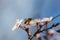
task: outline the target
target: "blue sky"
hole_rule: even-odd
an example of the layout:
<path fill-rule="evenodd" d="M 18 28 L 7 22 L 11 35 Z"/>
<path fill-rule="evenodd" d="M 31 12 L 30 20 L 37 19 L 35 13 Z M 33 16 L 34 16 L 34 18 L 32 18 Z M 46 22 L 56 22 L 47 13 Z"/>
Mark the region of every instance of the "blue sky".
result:
<path fill-rule="evenodd" d="M 7 31 L 10 31 L 9 35 L 8 33 L 8 37 L 7 40 L 27 40 L 27 35 L 25 31 L 21 29 L 17 29 L 17 30 L 13 32 L 11 31 L 9 30 L 11 30 L 13 23 L 14 22 L 16 18 L 20 18 L 18 19 L 29 17 L 36 18 L 40 18 L 53 16 L 53 17 L 59 14 L 60 14 L 60 0 L 0 0 L 0 39 L 3 40 L 2 37 L 4 33 L 7 33 Z M 58 22 L 60 22 L 60 17 L 57 18 L 57 19 L 53 21 L 53 23 Z M 60 36 L 58 34 L 60 33 L 58 33 L 57 32 L 55 36 Z M 59 25 L 57 28 L 53 28 L 56 29 L 60 28 Z M 53 40 L 52 38 L 51 40 Z"/>

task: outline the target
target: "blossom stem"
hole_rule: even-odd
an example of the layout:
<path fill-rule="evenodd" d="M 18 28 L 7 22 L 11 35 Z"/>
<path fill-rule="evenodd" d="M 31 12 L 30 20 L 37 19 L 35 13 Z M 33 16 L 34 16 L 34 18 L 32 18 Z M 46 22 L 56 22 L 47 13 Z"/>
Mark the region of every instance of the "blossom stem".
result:
<path fill-rule="evenodd" d="M 46 34 L 46 38 L 44 39 L 48 40 L 48 28 L 46 23 L 46 32 L 45 30 Z"/>
<path fill-rule="evenodd" d="M 25 31 L 26 31 L 28 35 L 28 39 L 30 40 L 29 32 L 29 28 L 26 28 Z"/>
<path fill-rule="evenodd" d="M 37 30 L 30 39 L 32 40 L 33 37 L 37 35 L 36 34 L 40 32 L 42 26 L 40 25 L 38 26 L 41 28 L 37 29 Z"/>

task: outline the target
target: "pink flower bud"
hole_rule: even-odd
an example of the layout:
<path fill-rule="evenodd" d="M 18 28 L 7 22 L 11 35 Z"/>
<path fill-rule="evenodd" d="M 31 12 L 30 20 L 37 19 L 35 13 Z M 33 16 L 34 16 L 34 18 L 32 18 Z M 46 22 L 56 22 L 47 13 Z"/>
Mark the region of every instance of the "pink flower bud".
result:
<path fill-rule="evenodd" d="M 48 33 L 48 35 L 53 36 L 53 35 L 55 32 L 55 30 L 51 29 L 50 29 Z"/>

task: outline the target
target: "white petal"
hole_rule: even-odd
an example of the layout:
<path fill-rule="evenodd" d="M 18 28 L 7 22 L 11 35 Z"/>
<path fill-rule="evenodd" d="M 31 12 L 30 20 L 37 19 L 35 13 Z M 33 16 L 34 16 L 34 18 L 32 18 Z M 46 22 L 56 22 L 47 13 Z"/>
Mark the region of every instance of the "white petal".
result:
<path fill-rule="evenodd" d="M 34 21 L 32 21 L 34 20 L 30 21 L 30 26 L 35 26 L 36 25 Z"/>
<path fill-rule="evenodd" d="M 54 17 L 50 17 L 50 20 L 54 19 L 52 18 Z"/>
<path fill-rule="evenodd" d="M 41 20 L 41 22 L 46 22 L 43 20 Z"/>
<path fill-rule="evenodd" d="M 41 22 L 40 25 L 44 25 L 45 24 Z"/>
<path fill-rule="evenodd" d="M 42 20 L 38 19 L 33 20 L 36 22 L 40 22 Z"/>
<path fill-rule="evenodd" d="M 55 30 L 51 29 L 50 28 L 49 33 L 55 33 Z"/>
<path fill-rule="evenodd" d="M 24 19 L 21 19 L 20 22 L 21 27 L 25 26 L 24 21 Z"/>
<path fill-rule="evenodd" d="M 22 19 L 18 22 L 22 23 L 24 20 Z"/>
<path fill-rule="evenodd" d="M 14 26 L 12 29 L 13 32 L 17 27 L 18 26 Z"/>

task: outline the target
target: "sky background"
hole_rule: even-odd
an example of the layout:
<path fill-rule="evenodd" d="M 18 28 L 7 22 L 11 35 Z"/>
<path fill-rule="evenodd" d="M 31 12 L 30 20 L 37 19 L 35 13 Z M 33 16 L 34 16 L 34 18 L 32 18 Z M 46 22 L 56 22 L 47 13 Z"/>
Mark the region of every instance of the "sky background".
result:
<path fill-rule="evenodd" d="M 21 29 L 16 29 L 16 30 L 12 32 L 11 29 L 13 26 L 12 26 L 14 21 L 16 20 L 14 19 L 20 18 L 18 19 L 29 17 L 36 18 L 40 18 L 53 16 L 53 17 L 60 14 L 60 0 L 0 0 L 0 40 L 4 40 L 6 39 L 3 39 L 5 33 L 6 34 L 8 35 L 6 40 L 23 40 L 27 40 L 27 35 L 25 31 Z M 52 23 L 59 22 L 60 22 L 60 17 L 57 18 L 57 19 L 52 22 Z M 55 33 L 55 36 L 54 37 L 60 36 L 59 33 Z M 60 26 L 56 27 L 58 28 L 53 28 L 56 30 L 60 28 Z M 50 39 L 53 40 L 53 39 L 54 38 Z M 34 30 L 33 29 L 33 31 L 34 31 Z"/>

